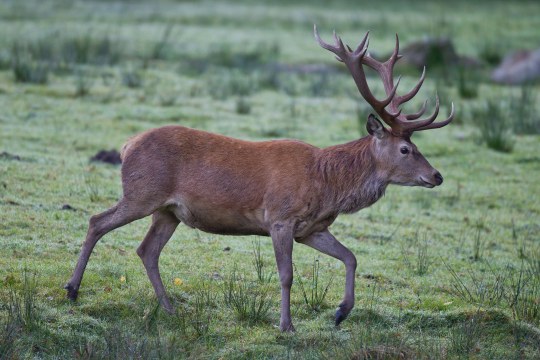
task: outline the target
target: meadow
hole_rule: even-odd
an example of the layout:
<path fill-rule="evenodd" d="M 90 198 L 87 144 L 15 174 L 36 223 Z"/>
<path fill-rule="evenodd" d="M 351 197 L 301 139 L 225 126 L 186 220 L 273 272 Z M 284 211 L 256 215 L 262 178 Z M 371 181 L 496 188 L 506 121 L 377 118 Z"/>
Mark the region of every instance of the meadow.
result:
<path fill-rule="evenodd" d="M 355 359 L 538 359 L 540 355 L 540 129 L 539 85 L 505 86 L 492 83 L 488 76 L 495 63 L 510 51 L 539 46 L 540 6 L 534 1 L 312 1 L 238 2 L 138 1 L 7 0 L 0 2 L 0 267 L 0 359 L 171 359 L 310 358 Z M 413 112 L 428 97 L 432 108 L 436 90 L 442 100 L 442 115 L 454 101 L 458 117 L 446 128 L 414 134 L 413 141 L 445 178 L 443 186 L 431 189 L 390 186 L 383 199 L 354 215 L 341 215 L 330 229 L 358 258 L 355 309 L 338 328 L 332 319 L 343 294 L 345 269 L 342 263 L 297 243 L 294 249 L 295 278 L 292 290 L 292 314 L 297 333 L 279 332 L 279 280 L 269 237 L 217 236 L 180 225 L 161 255 L 159 269 L 177 311 L 172 317 L 160 309 L 142 263 L 135 252 L 151 222 L 147 217 L 104 236 L 91 256 L 76 303 L 69 302 L 63 288 L 75 265 L 90 216 L 111 207 L 121 196 L 120 166 L 89 161 L 100 150 L 119 149 L 128 138 L 144 130 L 173 123 L 248 140 L 296 138 L 321 147 L 347 142 L 366 135 L 365 122 L 371 109 L 360 96 L 342 65 L 314 41 L 312 31 L 314 22 L 328 42 L 333 28 L 353 47 L 369 29 L 371 52 L 383 57 L 393 49 L 395 33 L 399 33 L 402 46 L 430 37 L 450 37 L 458 54 L 479 60 L 480 65 L 471 68 L 430 59 L 425 86 L 405 110 Z M 398 92 L 412 87 L 422 71 L 408 67 L 398 67 L 395 73 L 404 75 Z M 381 94 L 379 78 L 370 77 L 370 84 Z"/>

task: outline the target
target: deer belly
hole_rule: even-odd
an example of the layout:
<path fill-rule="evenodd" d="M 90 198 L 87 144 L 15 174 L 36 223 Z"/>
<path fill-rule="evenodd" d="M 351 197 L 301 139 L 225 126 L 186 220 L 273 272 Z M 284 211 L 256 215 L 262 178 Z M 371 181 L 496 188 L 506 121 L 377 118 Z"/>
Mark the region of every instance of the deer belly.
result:
<path fill-rule="evenodd" d="M 216 234 L 227 235 L 258 235 L 267 236 L 269 234 L 263 221 L 264 217 L 264 212 L 262 209 L 252 210 L 230 209 L 219 207 L 188 205 L 180 202 L 169 207 L 178 219 L 189 227 Z"/>

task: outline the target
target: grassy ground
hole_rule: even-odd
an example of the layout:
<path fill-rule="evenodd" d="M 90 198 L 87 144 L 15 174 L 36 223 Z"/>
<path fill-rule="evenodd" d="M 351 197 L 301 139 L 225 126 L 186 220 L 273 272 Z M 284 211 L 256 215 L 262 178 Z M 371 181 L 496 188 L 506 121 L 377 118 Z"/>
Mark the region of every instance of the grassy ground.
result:
<path fill-rule="evenodd" d="M 175 316 L 166 316 L 156 305 L 155 295 L 135 251 L 149 225 L 149 219 L 139 220 L 104 237 L 97 246 L 87 268 L 77 303 L 69 303 L 62 288 L 74 267 L 90 216 L 113 205 L 120 195 L 119 167 L 88 161 L 100 149 L 118 149 L 128 137 L 143 130 L 167 124 L 180 124 L 250 140 L 292 137 L 323 147 L 360 137 L 369 109 L 357 96 L 351 80 L 312 38 L 312 23 L 316 23 L 326 39 L 334 28 L 352 45 L 370 29 L 372 50 L 382 55 L 393 47 L 393 32 L 399 32 L 403 45 L 426 36 L 451 36 L 459 54 L 481 58 L 488 53 L 498 56 L 511 50 L 538 46 L 539 19 L 536 2 L 381 2 L 370 4 L 339 2 L 331 6 L 321 2 L 256 4 L 247 1 L 235 3 L 60 1 L 5 1 L 0 4 L 0 245 L 0 358 L 479 358 L 538 358 L 540 354 L 540 200 L 540 137 L 526 134 L 538 128 L 538 88 L 500 87 L 487 81 L 487 68 L 471 71 L 459 82 L 459 69 L 428 69 L 428 79 L 415 105 L 438 90 L 447 111 L 450 100 L 457 105 L 458 117 L 450 127 L 415 135 L 413 140 L 445 178 L 445 185 L 434 190 L 391 187 L 377 204 L 354 215 L 340 216 L 332 227 L 333 233 L 358 256 L 356 307 L 340 328 L 334 328 L 332 318 L 344 290 L 344 266 L 299 244 L 294 251 L 296 278 L 292 294 L 292 312 L 297 334 L 279 333 L 279 289 L 271 245 L 268 238 L 215 236 L 180 226 L 160 257 L 162 276 L 178 310 Z M 499 138 L 512 145 L 499 152 L 486 146 L 475 123 L 495 121 L 507 119 Z M 523 107 L 533 109 L 525 115 L 530 129 L 511 136 L 506 129 L 524 120 Z M 401 89 L 411 87 L 419 73 L 405 69 Z M 320 71 L 302 72 L 306 64 L 324 64 Z M 497 104 L 495 112 L 486 112 L 487 103 Z M 462 84 L 478 94 L 465 95 Z"/>

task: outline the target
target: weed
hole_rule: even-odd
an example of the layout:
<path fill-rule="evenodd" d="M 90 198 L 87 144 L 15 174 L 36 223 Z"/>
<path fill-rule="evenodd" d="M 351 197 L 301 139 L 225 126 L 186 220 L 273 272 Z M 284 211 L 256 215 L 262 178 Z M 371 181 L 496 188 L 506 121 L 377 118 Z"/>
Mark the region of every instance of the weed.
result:
<path fill-rule="evenodd" d="M 418 231 L 416 231 L 414 242 L 415 251 L 415 259 L 414 264 L 410 261 L 411 252 L 402 245 L 401 248 L 402 257 L 407 267 L 414 271 L 414 273 L 420 276 L 425 275 L 428 271 L 432 263 L 428 250 L 429 248 L 429 244 L 427 238 L 427 234 L 424 234 L 423 239 L 424 240 L 420 240 Z"/>
<path fill-rule="evenodd" d="M 100 201 L 101 197 L 101 190 L 96 177 L 97 175 L 94 174 L 95 168 L 91 166 L 84 171 L 83 176 L 86 192 L 90 201 L 92 202 L 96 202 Z"/>
<path fill-rule="evenodd" d="M 367 307 L 370 312 L 370 313 L 374 313 L 380 297 L 382 288 L 377 279 L 372 283 L 367 285 L 370 289 L 370 290 L 367 294 Z"/>
<path fill-rule="evenodd" d="M 482 141 L 486 143 L 488 147 L 501 152 L 512 152 L 514 145 L 514 141 L 511 130 L 511 124 L 504 108 L 505 103 L 498 100 L 488 100 L 482 110 L 476 109 L 473 113 L 474 119 L 474 123 L 479 130 Z"/>
<path fill-rule="evenodd" d="M 210 331 L 212 322 L 212 316 L 209 307 L 215 305 L 215 297 L 209 288 L 207 283 L 206 283 L 195 291 L 190 300 L 190 306 L 187 312 L 189 319 L 189 323 L 198 337 L 205 335 Z"/>
<path fill-rule="evenodd" d="M 429 246 L 427 239 L 427 235 L 424 235 L 424 239 L 425 240 L 421 241 L 417 238 L 416 244 L 417 248 L 416 257 L 416 274 L 420 276 L 425 275 L 428 271 L 432 263 L 428 250 Z"/>
<path fill-rule="evenodd" d="M 333 279 L 332 277 L 324 288 L 320 282 L 319 275 L 320 265 L 319 260 L 315 259 L 312 266 L 311 279 L 311 284 L 309 284 L 307 290 L 303 283 L 302 278 L 297 272 L 297 277 L 300 288 L 306 305 L 312 310 L 317 312 L 321 310 L 324 304 L 325 299 Z M 296 265 L 295 270 L 296 272 Z"/>
<path fill-rule="evenodd" d="M 157 328 L 157 323 L 159 319 L 159 313 L 161 309 L 161 306 L 158 300 L 152 307 L 151 309 L 145 311 L 145 313 L 143 317 L 144 326 L 146 331 L 149 332 L 155 332 Z"/>
<path fill-rule="evenodd" d="M 472 99 L 478 97 L 478 85 L 480 81 L 474 76 L 472 72 L 463 66 L 459 66 L 458 71 L 458 93 L 462 99 Z"/>
<path fill-rule="evenodd" d="M 540 282 L 540 244 L 537 244 L 536 246 L 532 248 L 529 252 L 529 254 L 526 259 L 528 265 L 528 269 L 531 275 L 535 280 Z"/>
<path fill-rule="evenodd" d="M 26 59 L 19 59 L 15 61 L 14 60 L 12 69 L 16 81 L 25 83 L 46 84 L 48 81 L 48 75 L 49 71 L 48 66 Z"/>
<path fill-rule="evenodd" d="M 512 241 L 513 239 L 514 246 L 517 250 L 517 254 L 519 259 L 523 259 L 527 258 L 527 249 L 526 240 L 524 237 L 520 243 L 518 237 L 518 232 L 515 224 L 514 219 L 511 220 L 512 232 Z"/>
<path fill-rule="evenodd" d="M 14 278 L 7 279 L 7 286 L 9 291 L 8 314 L 9 321 L 7 325 L 8 330 L 13 331 L 12 326 L 19 327 L 26 332 L 30 332 L 35 330 L 41 325 L 41 318 L 37 308 L 37 284 L 35 274 L 30 275 L 27 269 L 23 270 L 22 284 L 18 287 Z"/>
<path fill-rule="evenodd" d="M 452 194 L 451 194 L 445 198 L 449 206 L 453 206 L 460 202 L 461 196 L 462 185 L 460 181 L 457 181 L 456 184 L 455 192 Z"/>
<path fill-rule="evenodd" d="M 33 59 L 22 45 L 18 43 L 14 43 L 12 47 L 11 58 L 11 67 L 14 77 L 17 82 L 41 84 L 45 84 L 48 82 L 49 68 L 48 62 L 40 62 Z"/>
<path fill-rule="evenodd" d="M 540 279 L 534 268 L 527 269 L 523 260 L 518 271 L 513 271 L 509 279 L 510 279 L 508 289 L 506 294 L 509 307 L 512 309 L 513 316 L 517 320 L 521 320 L 539 323 L 540 321 Z"/>
<path fill-rule="evenodd" d="M 226 71 L 213 71 L 210 76 L 208 82 L 208 91 L 212 98 L 222 100 L 226 99 L 231 96 L 238 96 L 242 97 L 247 96 L 254 92 L 257 87 L 256 79 L 254 76 L 239 70 L 228 70 Z"/>
<path fill-rule="evenodd" d="M 14 357 L 16 350 L 16 342 L 19 336 L 18 326 L 12 321 L 8 321 L 0 323 L 0 332 L 1 330 L 0 339 L 0 359 L 10 359 Z"/>
<path fill-rule="evenodd" d="M 176 101 L 177 98 L 175 94 L 172 94 L 168 95 L 160 95 L 159 98 L 159 104 L 164 107 L 169 107 L 175 105 Z"/>
<path fill-rule="evenodd" d="M 467 269 L 468 281 L 464 275 L 458 273 L 442 260 L 448 270 L 452 278 L 452 282 L 453 294 L 459 298 L 472 304 L 493 306 L 503 303 L 506 295 L 505 283 L 508 277 L 508 271 L 496 271 L 488 265 L 488 272 L 481 277 L 470 269 Z"/>
<path fill-rule="evenodd" d="M 529 84 L 521 85 L 520 94 L 521 95 L 511 98 L 509 116 L 513 124 L 513 129 L 516 134 L 525 134 L 529 135 L 534 134 L 540 134 L 540 117 L 538 114 L 536 107 L 536 94 L 533 87 Z"/>
<path fill-rule="evenodd" d="M 394 229 L 387 235 L 380 235 L 379 238 L 379 244 L 382 245 L 392 240 L 395 235 L 402 225 L 404 221 L 400 221 Z"/>
<path fill-rule="evenodd" d="M 504 49 L 504 46 L 501 46 L 500 38 L 495 41 L 483 41 L 480 46 L 479 56 L 483 60 L 488 64 L 493 66 L 494 65 L 498 65 L 501 61 L 503 56 L 502 49 Z"/>
<path fill-rule="evenodd" d="M 88 95 L 93 84 L 93 80 L 91 76 L 88 72 L 78 69 L 75 74 L 75 88 L 76 86 L 75 95 L 78 97 L 82 97 Z"/>
<path fill-rule="evenodd" d="M 171 23 L 169 23 L 165 28 L 162 35 L 161 39 L 153 46 L 150 56 L 150 58 L 156 60 L 165 58 L 165 50 L 169 39 L 173 28 L 175 26 Z"/>
<path fill-rule="evenodd" d="M 368 134 L 366 126 L 366 114 L 370 114 L 368 113 L 373 110 L 370 110 L 365 104 L 360 102 L 356 102 L 355 112 L 356 116 L 356 122 L 359 136 L 362 137 L 367 136 Z"/>
<path fill-rule="evenodd" d="M 138 88 L 142 87 L 143 83 L 142 73 L 138 70 L 131 69 L 127 69 L 123 71 L 122 70 L 121 76 L 123 85 L 129 88 Z"/>
<path fill-rule="evenodd" d="M 117 44 L 113 44 L 109 37 L 105 37 L 100 39 L 95 39 L 89 33 L 84 35 L 60 40 L 60 44 L 58 45 L 59 53 L 56 57 L 60 60 L 66 63 L 105 65 L 109 65 L 116 64 L 120 59 L 122 55 L 120 50 Z"/>
<path fill-rule="evenodd" d="M 268 64 L 276 61 L 280 53 L 280 48 L 277 43 L 271 44 L 263 43 L 259 43 L 254 46 L 247 46 L 240 50 L 236 50 L 228 44 L 219 43 L 219 45 L 210 47 L 210 50 L 206 56 L 188 57 L 181 67 L 183 73 L 191 73 L 198 75 L 209 71 L 216 68 L 237 69 L 241 69 L 246 72 L 251 72 L 257 69 L 261 69 Z"/>
<path fill-rule="evenodd" d="M 243 97 L 241 97 L 237 99 L 236 104 L 236 113 L 238 114 L 245 115 L 250 113 L 251 111 L 251 107 L 250 103 Z"/>
<path fill-rule="evenodd" d="M 473 243 L 473 257 L 474 261 L 478 261 L 482 258 L 484 249 L 485 247 L 485 241 L 482 237 L 481 234 L 484 227 L 484 223 L 482 221 L 478 221 L 476 225 L 476 232 Z"/>
<path fill-rule="evenodd" d="M 192 297 L 195 304 L 200 304 L 206 307 L 215 307 L 217 303 L 217 297 L 216 293 L 210 283 L 206 280 L 201 280 L 197 283 L 197 287 L 194 290 Z"/>
<path fill-rule="evenodd" d="M 239 277 L 235 268 L 230 276 L 224 280 L 223 288 L 224 300 L 225 304 L 232 308 L 239 320 L 252 324 L 258 323 L 266 320 L 268 316 L 268 312 L 272 304 L 272 300 L 269 294 L 269 288 L 266 286 L 257 286 L 256 284 L 250 283 Z"/>
<path fill-rule="evenodd" d="M 261 254 L 261 248 L 260 237 L 256 243 L 254 240 L 252 244 L 253 250 L 252 249 L 253 258 L 252 262 L 256 270 L 257 276 L 258 281 L 262 283 L 269 283 L 274 275 L 273 270 L 266 273 L 265 269 L 265 263 L 264 259 Z"/>
<path fill-rule="evenodd" d="M 461 357 L 469 358 L 469 354 L 477 347 L 484 330 L 481 321 L 480 311 L 478 310 L 475 314 L 468 319 L 462 322 L 457 326 L 450 329 L 448 339 L 449 337 L 450 347 L 451 351 Z"/>

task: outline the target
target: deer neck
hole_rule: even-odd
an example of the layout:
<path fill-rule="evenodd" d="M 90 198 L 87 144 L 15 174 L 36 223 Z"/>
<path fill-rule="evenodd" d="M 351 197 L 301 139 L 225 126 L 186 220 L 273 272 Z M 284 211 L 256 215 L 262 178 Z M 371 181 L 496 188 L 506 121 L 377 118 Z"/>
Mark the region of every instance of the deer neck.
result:
<path fill-rule="evenodd" d="M 339 213 L 353 213 L 371 205 L 383 196 L 388 183 L 377 169 L 377 164 L 372 149 L 374 145 L 372 137 L 368 136 L 348 143 L 325 148 L 317 162 L 317 170 L 322 180 L 325 197 Z"/>

